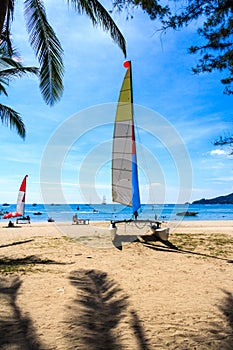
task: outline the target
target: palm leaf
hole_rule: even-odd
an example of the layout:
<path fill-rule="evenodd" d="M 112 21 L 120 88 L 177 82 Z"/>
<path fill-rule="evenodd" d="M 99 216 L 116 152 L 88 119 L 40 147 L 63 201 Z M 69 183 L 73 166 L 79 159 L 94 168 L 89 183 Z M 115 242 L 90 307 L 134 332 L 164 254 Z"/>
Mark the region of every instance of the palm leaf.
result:
<path fill-rule="evenodd" d="M 4 31 L 1 35 L 0 52 L 4 51 L 4 53 L 10 57 L 15 56 L 17 56 L 16 50 L 12 47 L 12 41 L 11 43 L 10 33 L 8 31 Z"/>
<path fill-rule="evenodd" d="M 0 50 L 0 94 L 3 93 L 7 95 L 6 89 L 5 89 L 4 85 L 8 86 L 9 85 L 9 81 L 13 79 L 14 78 L 19 78 L 29 73 L 29 74 L 33 74 L 37 75 L 39 72 L 38 68 L 34 67 L 26 67 L 22 66 L 22 64 L 7 56 L 3 56 L 5 55 L 4 49 L 5 51 L 6 49 L 7 48 Z"/>
<path fill-rule="evenodd" d="M 0 79 L 0 94 L 2 94 L 2 93 L 7 96 L 8 96 L 7 92 L 4 86 L 4 85 L 8 85 L 8 82 L 4 81 L 6 80 Z"/>
<path fill-rule="evenodd" d="M 0 79 L 8 77 L 6 78 L 10 79 L 16 77 L 21 77 L 24 75 L 28 74 L 28 73 L 37 75 L 39 71 L 38 68 L 34 67 L 21 67 L 19 68 L 12 68 L 1 70 L 0 71 Z"/>
<path fill-rule="evenodd" d="M 18 135 L 24 139 L 26 134 L 24 124 L 19 114 L 11 108 L 4 105 L 0 104 L 0 116 L 2 123 L 8 126 L 12 129 L 13 128 L 17 130 Z"/>
<path fill-rule="evenodd" d="M 10 23 L 13 19 L 14 9 L 14 0 L 1 0 L 0 13 L 0 36 L 1 36 L 3 31 L 6 31 L 8 37 L 9 37 L 9 33 Z"/>
<path fill-rule="evenodd" d="M 110 32 L 112 39 L 116 42 L 123 52 L 126 57 L 126 43 L 124 38 L 122 34 L 110 15 L 108 11 L 103 7 L 99 1 L 95 0 L 67 0 L 67 2 L 71 4 L 76 11 L 81 14 L 84 13 L 90 18 L 94 26 L 99 24 L 105 31 Z"/>
<path fill-rule="evenodd" d="M 35 52 L 40 64 L 40 88 L 42 95 L 46 102 L 48 104 L 52 105 L 61 98 L 63 91 L 63 81 L 64 70 L 62 58 L 63 50 L 57 37 L 51 26 L 49 24 L 47 20 L 44 6 L 41 0 L 25 0 L 25 16 L 29 33 L 29 41 Z"/>

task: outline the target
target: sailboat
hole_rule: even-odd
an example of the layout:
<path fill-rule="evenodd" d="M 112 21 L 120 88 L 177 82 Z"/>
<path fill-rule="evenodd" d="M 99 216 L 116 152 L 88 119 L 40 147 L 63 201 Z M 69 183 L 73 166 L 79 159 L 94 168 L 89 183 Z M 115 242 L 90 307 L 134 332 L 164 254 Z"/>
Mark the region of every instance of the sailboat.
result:
<path fill-rule="evenodd" d="M 138 213 L 141 206 L 139 186 L 137 158 L 135 133 L 133 99 L 132 78 L 132 72 L 131 61 L 125 61 L 123 66 L 127 69 L 123 81 L 121 88 L 117 107 L 114 127 L 112 153 L 112 198 L 113 202 L 117 202 L 127 206 L 132 207 L 132 216 L 134 217 L 127 220 L 112 220 L 110 228 L 113 238 L 116 234 L 116 224 L 122 222 L 133 222 L 137 223 L 141 222 L 148 223 L 154 233 L 158 234 L 160 239 L 167 240 L 169 233 L 169 228 L 161 228 L 159 221 L 143 220 L 138 219 Z"/>
<path fill-rule="evenodd" d="M 25 175 L 20 186 L 18 195 L 16 207 L 16 211 L 14 212 L 10 212 L 4 215 L 3 218 L 3 219 L 7 219 L 12 218 L 24 216 L 25 208 L 26 187 L 26 180 L 28 176 L 29 175 Z"/>
<path fill-rule="evenodd" d="M 107 196 L 103 196 L 102 203 L 102 205 L 106 205 L 107 204 L 106 197 Z"/>

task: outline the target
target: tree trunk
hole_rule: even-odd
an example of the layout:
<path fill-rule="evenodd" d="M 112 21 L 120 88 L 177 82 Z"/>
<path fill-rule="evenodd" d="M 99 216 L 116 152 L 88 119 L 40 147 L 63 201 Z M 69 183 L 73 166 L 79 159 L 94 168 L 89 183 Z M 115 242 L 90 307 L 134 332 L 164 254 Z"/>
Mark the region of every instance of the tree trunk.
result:
<path fill-rule="evenodd" d="M 0 0 L 0 36 L 2 33 L 3 27 L 6 16 L 9 3 L 9 0 Z"/>

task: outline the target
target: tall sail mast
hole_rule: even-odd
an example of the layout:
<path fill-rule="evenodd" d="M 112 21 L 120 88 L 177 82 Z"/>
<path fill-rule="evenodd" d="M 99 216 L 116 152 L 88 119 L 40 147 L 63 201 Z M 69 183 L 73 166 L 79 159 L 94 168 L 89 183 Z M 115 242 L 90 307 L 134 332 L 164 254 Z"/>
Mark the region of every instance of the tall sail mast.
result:
<path fill-rule="evenodd" d="M 122 85 L 118 102 L 115 123 L 113 141 L 112 164 L 112 195 L 113 201 L 132 207 L 134 214 L 140 207 L 140 200 L 138 178 L 138 172 L 136 151 L 135 134 L 134 128 L 133 107 L 132 76 L 131 67 L 131 61 L 127 61 L 123 64 L 127 70 Z"/>

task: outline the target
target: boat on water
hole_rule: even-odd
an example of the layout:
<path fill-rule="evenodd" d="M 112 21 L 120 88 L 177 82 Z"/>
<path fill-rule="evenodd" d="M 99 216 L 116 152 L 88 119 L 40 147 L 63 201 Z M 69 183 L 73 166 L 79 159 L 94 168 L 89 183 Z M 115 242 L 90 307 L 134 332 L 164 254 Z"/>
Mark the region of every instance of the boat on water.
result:
<path fill-rule="evenodd" d="M 20 186 L 18 195 L 17 200 L 16 207 L 16 211 L 7 213 L 3 216 L 3 219 L 6 219 L 20 217 L 24 217 L 25 207 L 26 189 L 26 180 L 28 176 L 29 175 L 25 175 Z"/>
<path fill-rule="evenodd" d="M 185 212 L 181 212 L 176 214 L 178 216 L 190 216 L 191 217 L 199 215 L 198 214 L 198 212 L 194 212 L 186 211 Z"/>
<path fill-rule="evenodd" d="M 107 203 L 106 196 L 103 196 L 102 203 L 102 205 L 106 205 Z"/>
<path fill-rule="evenodd" d="M 115 202 L 120 203 L 126 206 L 132 207 L 132 217 L 127 220 L 112 220 L 110 228 L 113 238 L 116 234 L 116 224 L 122 222 L 133 222 L 137 223 L 142 222 L 149 225 L 154 233 L 157 233 L 161 240 L 167 241 L 169 233 L 169 228 L 161 228 L 159 221 L 140 220 L 139 215 L 139 211 L 141 207 L 139 186 L 137 156 L 135 134 L 134 114 L 133 101 L 132 76 L 132 70 L 131 61 L 125 61 L 123 66 L 127 69 L 123 81 L 121 88 L 116 112 L 113 137 L 112 156 L 112 201 Z"/>

